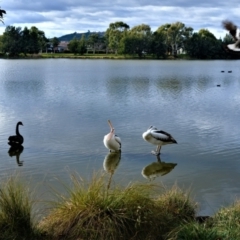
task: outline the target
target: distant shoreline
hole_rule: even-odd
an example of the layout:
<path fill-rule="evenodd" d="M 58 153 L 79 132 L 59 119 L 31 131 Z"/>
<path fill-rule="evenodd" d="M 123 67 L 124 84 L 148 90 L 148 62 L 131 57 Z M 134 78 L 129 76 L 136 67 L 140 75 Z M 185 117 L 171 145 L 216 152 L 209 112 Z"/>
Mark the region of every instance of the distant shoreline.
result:
<path fill-rule="evenodd" d="M 202 59 L 192 58 L 185 54 L 178 55 L 177 57 L 170 55 L 164 58 L 156 58 L 155 56 L 149 55 L 144 55 L 144 56 L 140 58 L 137 54 L 135 55 L 109 54 L 93 54 L 75 55 L 72 53 L 51 53 L 31 54 L 27 54 L 26 56 L 22 54 L 18 56 L 14 57 L 9 57 L 0 53 L 0 59 L 7 59 L 11 60 L 22 59 L 99 59 L 120 60 L 235 60 L 240 59 L 240 55 L 232 55 L 231 54 L 229 58 L 221 59 L 223 58 L 209 59 Z"/>

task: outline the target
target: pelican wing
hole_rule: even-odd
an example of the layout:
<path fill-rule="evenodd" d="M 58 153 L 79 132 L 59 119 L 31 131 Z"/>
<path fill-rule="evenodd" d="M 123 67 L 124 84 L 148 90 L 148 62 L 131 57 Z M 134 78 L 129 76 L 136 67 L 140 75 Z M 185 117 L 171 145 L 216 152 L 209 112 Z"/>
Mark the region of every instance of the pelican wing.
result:
<path fill-rule="evenodd" d="M 167 136 L 166 132 L 160 130 L 158 131 L 151 131 L 151 134 L 155 139 L 165 142 L 169 141 L 169 133 Z"/>
<path fill-rule="evenodd" d="M 116 134 L 115 137 L 116 142 L 118 142 L 121 148 L 121 141 L 120 136 L 119 138 Z"/>

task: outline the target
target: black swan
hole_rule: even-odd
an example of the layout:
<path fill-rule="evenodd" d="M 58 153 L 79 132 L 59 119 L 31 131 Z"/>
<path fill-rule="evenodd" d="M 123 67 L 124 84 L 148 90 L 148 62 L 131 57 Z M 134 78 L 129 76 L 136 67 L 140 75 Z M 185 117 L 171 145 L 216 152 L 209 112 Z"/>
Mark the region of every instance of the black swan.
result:
<path fill-rule="evenodd" d="M 16 126 L 16 135 L 12 136 L 9 136 L 8 141 L 9 141 L 8 143 L 9 145 L 14 147 L 15 146 L 21 145 L 22 144 L 24 140 L 23 136 L 19 133 L 19 125 L 22 125 L 23 126 L 22 122 L 18 122 Z"/>
<path fill-rule="evenodd" d="M 16 156 L 16 161 L 18 165 L 18 166 L 22 166 L 23 165 L 23 161 L 20 161 L 20 156 L 24 149 L 25 148 L 21 145 L 13 145 L 15 146 L 11 146 L 8 152 L 9 156 L 11 157 Z"/>

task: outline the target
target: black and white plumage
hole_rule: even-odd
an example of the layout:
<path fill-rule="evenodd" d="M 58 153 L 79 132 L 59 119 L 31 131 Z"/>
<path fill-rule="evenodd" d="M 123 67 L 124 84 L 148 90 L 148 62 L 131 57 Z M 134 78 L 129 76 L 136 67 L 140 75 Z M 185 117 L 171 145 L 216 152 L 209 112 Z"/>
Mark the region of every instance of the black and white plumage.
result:
<path fill-rule="evenodd" d="M 154 145 L 157 145 L 156 151 L 152 151 L 152 152 L 154 155 L 158 155 L 160 154 L 161 146 L 169 144 L 177 143 L 177 141 L 168 133 L 162 130 L 158 130 L 156 127 L 152 126 L 150 126 L 148 130 L 145 132 L 144 132 L 142 136 L 144 140 Z"/>
<path fill-rule="evenodd" d="M 8 141 L 9 141 L 8 143 L 9 145 L 14 147 L 17 146 L 22 145 L 23 141 L 24 143 L 24 139 L 23 137 L 19 132 L 19 125 L 22 125 L 23 126 L 22 122 L 18 122 L 16 126 L 16 135 L 10 136 L 9 135 Z"/>
<path fill-rule="evenodd" d="M 106 148 L 110 150 L 111 153 L 111 151 L 118 152 L 116 151 L 121 151 L 121 141 L 120 136 L 119 138 L 116 134 L 115 136 L 115 130 L 112 125 L 110 120 L 108 120 L 108 123 L 110 127 L 110 133 L 104 136 L 103 142 Z"/>
<path fill-rule="evenodd" d="M 226 20 L 222 22 L 223 28 L 227 30 L 234 40 L 236 42 L 233 44 L 229 44 L 228 43 L 227 48 L 231 51 L 237 52 L 240 51 L 240 32 L 236 25 L 232 22 L 228 20 Z"/>

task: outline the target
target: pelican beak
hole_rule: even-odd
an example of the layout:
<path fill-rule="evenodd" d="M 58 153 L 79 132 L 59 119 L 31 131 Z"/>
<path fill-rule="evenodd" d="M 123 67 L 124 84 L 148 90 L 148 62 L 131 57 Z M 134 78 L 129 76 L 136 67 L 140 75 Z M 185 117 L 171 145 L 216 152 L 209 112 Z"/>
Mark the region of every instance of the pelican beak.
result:
<path fill-rule="evenodd" d="M 108 120 L 108 123 L 111 129 L 113 129 L 113 127 L 110 120 Z"/>

